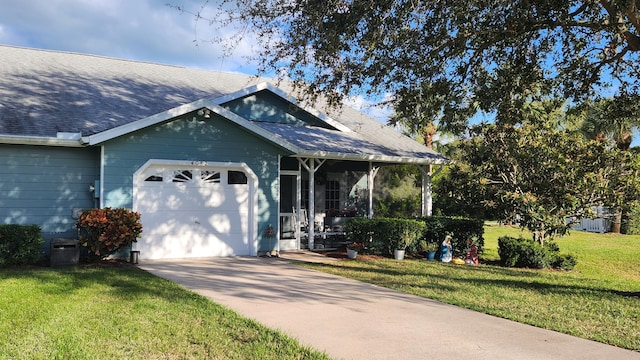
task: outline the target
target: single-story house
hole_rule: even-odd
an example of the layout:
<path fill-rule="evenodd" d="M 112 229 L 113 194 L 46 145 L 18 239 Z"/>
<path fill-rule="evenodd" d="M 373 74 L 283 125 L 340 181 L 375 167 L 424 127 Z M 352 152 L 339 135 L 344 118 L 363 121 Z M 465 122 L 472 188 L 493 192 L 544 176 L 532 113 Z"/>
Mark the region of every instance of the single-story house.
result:
<path fill-rule="evenodd" d="M 255 256 L 274 251 L 316 247 L 319 232 L 324 235 L 337 223 L 335 216 L 371 216 L 372 178 L 382 165 L 415 163 L 425 172 L 423 213 L 430 214 L 430 168 L 447 162 L 443 156 L 348 106 L 335 110 L 318 103 L 311 107 L 296 100 L 287 84 L 236 73 L 225 73 L 67 52 L 0 46 L 0 175 L 0 224 L 40 224 L 46 242 L 53 238 L 76 236 L 75 220 L 83 209 L 99 207 L 125 207 L 141 213 L 143 235 L 133 247 L 142 259 L 246 255 Z"/>

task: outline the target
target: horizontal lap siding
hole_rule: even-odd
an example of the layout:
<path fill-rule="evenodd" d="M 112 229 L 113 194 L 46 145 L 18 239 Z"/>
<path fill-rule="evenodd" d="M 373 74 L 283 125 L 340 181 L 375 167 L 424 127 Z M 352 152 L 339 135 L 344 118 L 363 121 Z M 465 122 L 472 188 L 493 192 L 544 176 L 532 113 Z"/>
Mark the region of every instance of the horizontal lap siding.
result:
<path fill-rule="evenodd" d="M 258 176 L 258 227 L 260 236 L 262 224 L 277 223 L 277 191 L 278 173 L 278 149 L 238 126 L 214 113 L 210 119 L 196 118 L 192 115 L 181 117 L 169 122 L 134 132 L 109 141 L 104 144 L 104 182 L 103 186 L 104 206 L 132 208 L 133 182 L 133 173 L 150 159 L 246 163 Z"/>
<path fill-rule="evenodd" d="M 71 214 L 74 208 L 92 208 L 94 204 L 93 195 L 88 189 L 99 177 L 99 151 L 94 148 L 69 148 L 40 146 L 0 145 L 0 224 L 36 224 L 41 226 L 45 237 L 67 236 L 74 233 L 76 223 Z"/>
<path fill-rule="evenodd" d="M 279 123 L 303 126 L 303 125 L 322 126 L 320 127 L 330 128 L 327 124 L 320 120 L 316 117 L 292 104 L 288 101 L 268 91 L 263 91 L 254 94 L 222 104 L 223 107 L 233 112 L 246 119 L 255 121 Z"/>

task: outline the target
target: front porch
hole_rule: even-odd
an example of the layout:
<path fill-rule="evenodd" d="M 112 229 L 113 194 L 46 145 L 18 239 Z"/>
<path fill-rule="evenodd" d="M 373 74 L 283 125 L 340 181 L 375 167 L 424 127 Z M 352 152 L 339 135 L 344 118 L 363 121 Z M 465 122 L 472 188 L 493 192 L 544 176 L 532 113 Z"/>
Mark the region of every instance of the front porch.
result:
<path fill-rule="evenodd" d="M 278 249 L 283 251 L 304 250 L 320 251 L 334 249 L 347 245 L 347 241 L 344 225 L 348 220 L 357 217 L 373 218 L 373 201 L 374 179 L 381 166 L 399 164 L 394 162 L 386 163 L 367 161 L 353 161 L 334 159 L 287 157 L 281 159 L 279 183 L 280 194 L 279 221 L 277 232 Z M 422 216 L 431 216 L 431 189 L 432 165 L 418 165 L 423 174 L 422 189 Z"/>

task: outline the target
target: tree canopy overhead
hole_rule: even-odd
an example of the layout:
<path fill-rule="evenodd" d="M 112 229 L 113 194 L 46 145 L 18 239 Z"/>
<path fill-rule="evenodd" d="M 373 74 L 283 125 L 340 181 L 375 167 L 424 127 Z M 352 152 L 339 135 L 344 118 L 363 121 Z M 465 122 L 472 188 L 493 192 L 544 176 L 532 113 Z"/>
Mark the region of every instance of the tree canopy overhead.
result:
<path fill-rule="evenodd" d="M 283 73 L 312 95 L 330 94 L 330 101 L 336 105 L 345 95 L 364 94 L 370 98 L 389 99 L 399 112 L 419 106 L 421 120 L 436 120 L 450 130 L 461 131 L 476 111 L 498 111 L 546 96 L 557 96 L 578 102 L 598 95 L 601 90 L 609 86 L 627 94 L 638 94 L 640 39 L 640 0 L 516 0 L 507 2 L 494 0 L 437 1 L 405 0 L 334 0 L 318 1 L 296 0 L 222 0 L 214 19 L 206 19 L 196 11 L 196 19 L 207 20 L 219 26 L 239 26 L 237 36 L 256 36 L 260 45 L 256 55 L 263 71 Z M 234 39 L 222 39 L 228 46 Z"/>

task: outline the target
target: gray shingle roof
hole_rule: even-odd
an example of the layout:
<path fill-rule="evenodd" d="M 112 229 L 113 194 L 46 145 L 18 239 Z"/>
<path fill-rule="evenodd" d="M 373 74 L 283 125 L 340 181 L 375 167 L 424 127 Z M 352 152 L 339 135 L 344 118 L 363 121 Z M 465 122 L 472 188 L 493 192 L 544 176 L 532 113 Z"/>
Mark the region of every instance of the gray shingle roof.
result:
<path fill-rule="evenodd" d="M 58 132 L 80 133 L 84 136 L 93 135 L 204 98 L 216 99 L 265 81 L 265 79 L 242 74 L 218 72 L 81 54 L 23 48 L 0 45 L 0 135 L 44 137 L 56 137 Z M 320 105 L 314 107 L 327 113 L 333 119 L 351 129 L 355 133 L 346 133 L 318 128 L 258 123 L 261 127 L 283 138 L 306 152 L 342 153 L 357 156 L 375 155 L 414 159 L 420 162 L 442 161 L 444 158 L 420 144 L 352 108 L 326 109 Z M 279 87 L 286 92 L 291 90 L 281 83 Z"/>
<path fill-rule="evenodd" d="M 297 147 L 301 155 L 312 157 L 325 157 L 349 159 L 372 159 L 395 158 L 404 158 L 404 162 L 413 162 L 417 159 L 429 158 L 436 161 L 442 158 L 437 154 L 427 154 L 423 151 L 414 151 L 393 149 L 382 144 L 373 142 L 356 132 L 341 132 L 320 127 L 304 126 L 297 126 L 288 124 L 256 122 L 258 126 L 270 132 L 275 136 Z"/>

